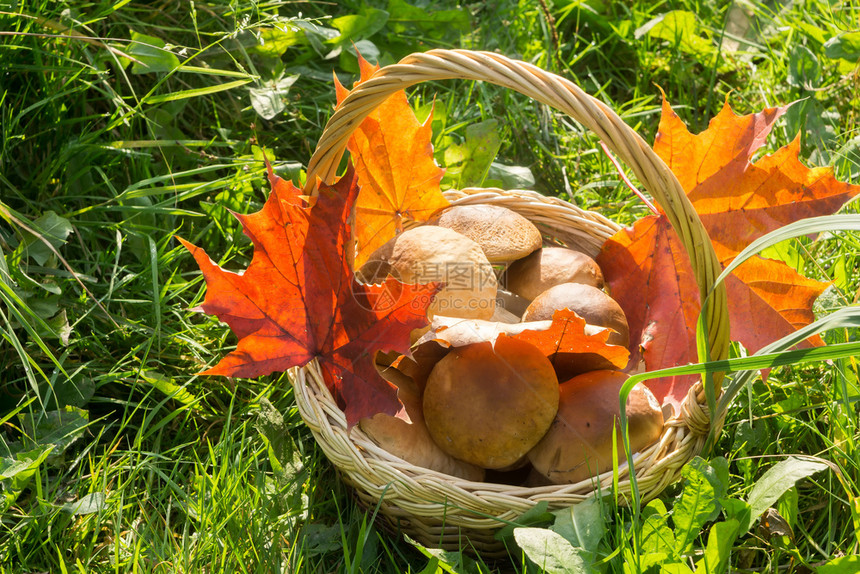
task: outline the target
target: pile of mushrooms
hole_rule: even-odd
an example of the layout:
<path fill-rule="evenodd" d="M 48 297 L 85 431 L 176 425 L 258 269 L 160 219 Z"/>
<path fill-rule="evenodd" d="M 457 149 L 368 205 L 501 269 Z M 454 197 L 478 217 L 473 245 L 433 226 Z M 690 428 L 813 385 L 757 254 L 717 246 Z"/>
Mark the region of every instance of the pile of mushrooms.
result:
<path fill-rule="evenodd" d="M 493 480 L 523 485 L 566 484 L 587 480 L 612 468 L 613 432 L 620 445 L 618 392 L 629 375 L 616 370 L 595 370 L 587 363 L 560 371 L 535 346 L 509 336 L 522 331 L 547 329 L 556 310 L 567 309 L 586 320 L 586 332 L 609 330 L 608 344 L 628 346 L 628 325 L 621 307 L 605 292 L 602 271 L 590 256 L 566 247 L 544 246 L 540 231 L 529 220 L 506 208 L 492 205 L 462 205 L 449 208 L 427 224 L 404 231 L 375 251 L 356 273 L 359 280 L 376 284 L 389 275 L 408 283 L 445 283 L 428 310 L 431 326 L 413 334 L 412 356 L 380 356 L 377 362 L 382 376 L 396 385 L 410 421 L 382 414 L 359 421 L 361 430 L 382 448 L 411 464 L 472 481 Z M 638 451 L 657 441 L 662 431 L 665 416 L 650 390 L 640 384 L 633 388 L 626 407 L 632 450 Z"/>

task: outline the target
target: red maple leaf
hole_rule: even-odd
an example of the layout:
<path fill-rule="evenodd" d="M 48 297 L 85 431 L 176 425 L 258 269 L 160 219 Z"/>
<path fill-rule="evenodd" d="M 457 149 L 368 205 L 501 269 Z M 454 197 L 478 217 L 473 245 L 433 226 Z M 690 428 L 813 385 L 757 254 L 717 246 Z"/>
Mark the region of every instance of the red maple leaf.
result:
<path fill-rule="evenodd" d="M 829 168 L 808 168 L 799 161 L 799 139 L 751 164 L 752 155 L 761 147 L 774 124 L 787 108 L 770 108 L 755 114 L 736 116 L 727 103 L 702 134 L 692 135 L 666 101 L 654 148 L 676 175 L 711 237 L 719 260 L 725 266 L 753 240 L 785 224 L 804 218 L 831 214 L 860 192 L 860 187 L 836 181 Z M 695 330 L 701 304 L 688 257 L 666 217 L 662 214 L 641 219 L 606 242 L 598 258 L 611 294 L 625 311 L 630 328 L 632 369 L 643 357 L 648 371 L 697 361 Z M 742 264 L 727 280 L 731 336 L 752 352 L 814 320 L 812 304 L 828 284 L 807 279 L 782 262 L 757 257 Z M 678 404 L 696 377 L 677 377 L 654 380 L 648 383 L 659 399 Z M 806 344 L 822 344 L 816 337 Z"/>
<path fill-rule="evenodd" d="M 407 285 L 390 278 L 378 286 L 357 283 L 345 257 L 352 238 L 349 221 L 359 189 L 354 171 L 350 170 L 333 186 L 322 185 L 313 208 L 306 205 L 299 189 L 274 175 L 269 168 L 269 178 L 273 190 L 262 210 L 250 215 L 236 215 L 254 246 L 253 260 L 243 274 L 226 271 L 214 264 L 203 250 L 181 239 L 199 264 L 207 284 L 207 293 L 201 309 L 227 323 L 239 339 L 236 349 L 203 374 L 245 377 L 254 377 L 301 366 L 317 358 L 326 383 L 346 415 L 348 425 L 379 412 L 394 415 L 401 411 L 395 388 L 378 374 L 374 362 L 376 351 L 408 352 L 410 331 L 427 325 L 426 310 L 439 285 Z"/>

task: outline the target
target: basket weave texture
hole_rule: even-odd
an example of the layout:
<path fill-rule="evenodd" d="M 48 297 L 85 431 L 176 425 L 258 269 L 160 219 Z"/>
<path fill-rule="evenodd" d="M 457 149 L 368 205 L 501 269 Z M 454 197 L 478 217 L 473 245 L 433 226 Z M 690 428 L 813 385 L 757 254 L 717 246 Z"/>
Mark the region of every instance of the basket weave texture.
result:
<path fill-rule="evenodd" d="M 412 465 L 378 447 L 358 427 L 348 430 L 346 419 L 328 391 L 317 363 L 290 370 L 299 412 L 322 449 L 366 507 L 377 508 L 392 529 L 403 532 L 427 546 L 447 549 L 470 548 L 488 557 L 505 554 L 504 546 L 494 536 L 498 530 L 543 500 L 553 509 L 566 507 L 613 488 L 612 472 L 575 484 L 537 487 L 471 482 Z M 349 138 L 364 118 L 394 92 L 422 81 L 448 79 L 481 80 L 508 87 L 564 112 L 594 132 L 630 168 L 666 214 L 688 252 L 703 301 L 721 270 L 707 233 L 675 176 L 644 140 L 603 103 L 590 96 L 569 81 L 534 66 L 491 53 L 456 50 L 435 50 L 409 56 L 397 64 L 382 68 L 345 98 L 326 126 L 308 167 L 306 194 L 314 195 L 317 178 L 331 184 Z M 602 216 L 581 209 L 557 198 L 545 197 L 533 191 L 472 188 L 445 193 L 451 203 L 493 203 L 514 210 L 537 224 L 547 238 L 594 255 L 619 226 Z M 679 478 L 681 467 L 701 451 L 712 425 L 702 381 L 691 387 L 679 414 L 667 421 L 658 442 L 635 455 L 635 474 L 641 500 L 649 500 Z M 722 359 L 728 357 L 728 317 L 725 291 L 721 284 L 707 300 L 703 313 L 707 330 L 710 359 Z M 629 499 L 631 485 L 626 464 L 620 467 L 617 494 L 621 500 Z"/>

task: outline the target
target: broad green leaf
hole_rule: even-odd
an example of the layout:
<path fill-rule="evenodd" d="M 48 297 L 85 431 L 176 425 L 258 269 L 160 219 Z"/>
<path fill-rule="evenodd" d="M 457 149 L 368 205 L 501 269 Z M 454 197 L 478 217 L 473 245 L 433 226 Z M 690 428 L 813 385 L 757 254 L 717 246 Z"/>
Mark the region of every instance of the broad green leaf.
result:
<path fill-rule="evenodd" d="M 638 564 L 631 552 L 625 553 L 624 573 L 637 574 L 648 571 L 655 566 L 664 566 L 678 560 L 679 559 L 665 549 L 661 551 L 645 552 L 640 554 Z"/>
<path fill-rule="evenodd" d="M 699 59 L 710 56 L 716 50 L 711 42 L 699 35 L 700 31 L 696 16 L 693 12 L 681 10 L 673 10 L 657 17 L 635 31 L 635 37 L 640 38 L 646 34 L 650 37 L 665 40 L 682 51 Z"/>
<path fill-rule="evenodd" d="M 855 136 L 847 141 L 832 154 L 834 161 L 834 170 L 838 173 L 849 173 L 858 166 L 860 166 L 860 136 Z"/>
<path fill-rule="evenodd" d="M 729 462 L 723 457 L 716 457 L 709 461 L 704 460 L 700 457 L 696 456 L 688 464 L 701 472 L 703 477 L 709 482 L 714 489 L 714 492 L 717 499 L 725 497 L 728 491 L 729 481 Z M 716 520 L 717 514 L 714 514 L 710 520 Z"/>
<path fill-rule="evenodd" d="M 438 561 L 438 568 L 435 572 L 443 571 L 452 574 L 463 574 L 480 571 L 473 559 L 461 552 L 449 551 L 433 548 L 427 548 L 407 535 L 403 535 L 406 541 L 413 545 L 420 553 L 432 561 L 434 560 Z"/>
<path fill-rule="evenodd" d="M 43 239 L 28 233 L 16 250 L 23 250 L 23 254 L 30 257 L 40 266 L 44 266 L 55 253 L 46 245 L 42 239 L 47 240 L 50 245 L 57 249 L 64 245 L 68 237 L 74 230 L 69 220 L 58 215 L 52 211 L 48 211 L 29 224 Z"/>
<path fill-rule="evenodd" d="M 58 407 L 61 408 L 67 406 L 82 408 L 88 403 L 95 393 L 95 384 L 92 378 L 87 374 L 89 370 L 85 368 L 80 371 L 73 374 L 71 378 L 62 378 L 54 383 L 54 398 Z"/>
<path fill-rule="evenodd" d="M 853 269 L 849 269 L 847 258 L 845 252 L 839 254 L 832 267 L 831 270 L 835 286 L 842 292 L 846 292 L 851 288 L 853 279 Z"/>
<path fill-rule="evenodd" d="M 396 34 L 408 33 L 417 30 L 436 38 L 442 37 L 447 32 L 452 30 L 461 33 L 467 33 L 471 26 L 469 13 L 465 8 L 435 11 L 429 11 L 417 6 L 412 5 L 403 0 L 389 0 L 387 7 L 389 15 L 388 26 L 390 30 Z"/>
<path fill-rule="evenodd" d="M 440 559 L 432 556 L 429 560 L 426 566 L 418 574 L 435 574 L 443 569 L 439 565 Z"/>
<path fill-rule="evenodd" d="M 856 555 L 849 555 L 834 559 L 821 566 L 816 570 L 817 574 L 855 574 L 860 571 L 860 556 Z"/>
<path fill-rule="evenodd" d="M 323 44 L 326 43 L 338 37 L 342 34 L 336 29 L 318 25 L 309 21 L 298 20 L 291 23 L 303 31 L 306 39 L 318 55 L 325 57 L 329 51 L 328 47 Z M 330 81 L 332 75 L 328 74 L 325 81 Z"/>
<path fill-rule="evenodd" d="M 751 514 L 748 522 L 743 527 L 743 532 L 749 531 L 754 522 L 766 509 L 770 507 L 789 489 L 793 487 L 800 480 L 829 468 L 825 463 L 812 460 L 789 457 L 787 459 L 778 463 L 772 467 L 756 482 L 748 496 L 748 502 L 751 508 Z"/>
<path fill-rule="evenodd" d="M 133 62 L 132 74 L 138 74 L 158 72 L 169 72 L 180 66 L 180 61 L 177 56 L 165 48 L 165 43 L 159 38 L 131 31 L 131 40 L 126 51 L 140 62 Z"/>
<path fill-rule="evenodd" d="M 783 262 L 797 271 L 802 272 L 804 265 L 804 257 L 795 244 L 789 241 L 785 241 L 765 248 L 760 252 L 761 256 L 768 259 L 778 260 Z"/>
<path fill-rule="evenodd" d="M 827 31 L 811 23 L 800 20 L 796 20 L 793 24 L 797 29 L 802 31 L 810 38 L 816 42 L 823 45 L 827 39 Z"/>
<path fill-rule="evenodd" d="M 548 511 L 548 501 L 541 501 L 533 507 L 528 510 L 497 532 L 494 536 L 496 540 L 504 540 L 510 537 L 515 529 L 519 527 L 542 525 L 549 525 L 555 519 L 555 515 Z"/>
<path fill-rule="evenodd" d="M 668 524 L 668 512 L 662 501 L 655 499 L 644 508 L 641 515 L 642 524 L 641 529 L 641 541 L 639 565 L 643 570 L 653 565 L 666 563 L 678 556 L 675 551 L 675 537 Z"/>
<path fill-rule="evenodd" d="M 535 183 L 535 179 L 533 174 L 529 168 L 522 166 L 509 166 L 496 162 L 492 162 L 488 170 L 487 175 L 487 180 L 498 180 L 502 184 L 498 187 L 505 189 L 529 189 L 533 187 Z"/>
<path fill-rule="evenodd" d="M 444 153 L 444 159 L 447 169 L 444 180 L 454 182 L 455 186 L 461 188 L 482 185 L 487 173 L 501 146 L 497 120 L 488 120 L 469 125 L 466 130 L 464 143 L 460 145 L 454 144 L 448 147 Z"/>
<path fill-rule="evenodd" d="M 342 526 L 336 524 L 328 526 L 320 523 L 311 523 L 305 525 L 303 530 L 304 538 L 304 545 L 303 550 L 310 555 L 324 554 L 342 547 L 341 532 Z"/>
<path fill-rule="evenodd" d="M 745 524 L 749 522 L 750 512 L 750 505 L 745 501 L 732 498 L 724 498 L 719 500 L 725 514 L 727 520 L 735 519 L 741 524 Z"/>
<path fill-rule="evenodd" d="M 262 398 L 260 404 L 255 425 L 267 446 L 270 462 L 275 472 L 285 478 L 293 478 L 303 470 L 303 466 L 300 455 L 295 448 L 289 432 L 289 427 L 286 423 L 283 416 L 271 403 L 268 399 Z"/>
<path fill-rule="evenodd" d="M 98 513 L 105 507 L 106 495 L 102 492 L 95 492 L 86 495 L 77 501 L 67 503 L 63 505 L 62 510 L 63 511 L 73 515 L 82 515 Z"/>
<path fill-rule="evenodd" d="M 286 105 L 284 99 L 288 93 L 290 88 L 301 75 L 296 74 L 268 82 L 264 82 L 261 87 L 249 88 L 249 92 L 251 104 L 255 111 L 263 118 L 269 120 L 275 117 L 285 109 Z"/>
<path fill-rule="evenodd" d="M 695 574 L 720 574 L 726 571 L 732 548 L 740 533 L 741 525 L 738 520 L 731 519 L 724 522 L 720 522 L 713 525 L 710 530 L 704 556 L 696 564 Z"/>
<path fill-rule="evenodd" d="M 521 527 L 515 529 L 513 534 L 517 544 L 531 561 L 543 572 L 550 574 L 589 574 L 592 570 L 579 551 L 570 544 L 567 540 L 557 533 L 547 529 L 530 527 Z"/>
<path fill-rule="evenodd" d="M 603 516 L 601 503 L 598 498 L 593 497 L 568 508 L 553 512 L 556 517 L 555 523 L 549 528 L 570 542 L 574 546 L 593 554 L 597 549 L 599 543 L 605 532 L 605 521 Z"/>
<path fill-rule="evenodd" d="M 35 298 L 36 297 L 28 298 L 27 303 L 31 313 L 43 320 L 46 321 L 58 313 L 61 309 L 61 300 L 59 296 L 47 296 L 49 297 Z"/>
<path fill-rule="evenodd" d="M 290 47 L 296 45 L 307 44 L 308 42 L 305 36 L 305 31 L 297 27 L 292 27 L 288 25 L 280 27 L 262 28 L 255 31 L 258 42 L 248 50 L 263 55 L 273 57 L 279 57 Z"/>
<path fill-rule="evenodd" d="M 43 322 L 36 325 L 37 330 L 42 338 L 53 338 L 58 339 L 61 345 L 68 346 L 70 337 L 72 330 L 67 318 L 66 310 L 64 308 L 54 316 L 47 319 Z M 43 325 L 48 327 L 46 330 Z"/>
<path fill-rule="evenodd" d="M 33 449 L 0 458 L 0 491 L 2 491 L 2 503 L 0 503 L 0 511 L 5 512 L 15 501 L 20 493 L 27 485 L 39 467 L 52 453 L 55 447 L 51 445 L 42 445 Z"/>
<path fill-rule="evenodd" d="M 814 98 L 807 98 L 791 104 L 785 115 L 787 133 L 798 133 L 802 137 L 804 149 L 809 150 L 806 161 L 814 165 L 829 165 L 833 164 L 835 156 L 832 142 L 838 138 L 838 134 L 844 122 L 839 111 L 826 105 Z M 818 84 L 808 85 L 804 89 L 811 90 L 818 88 Z M 798 61 L 794 64 L 802 65 Z"/>
<path fill-rule="evenodd" d="M 42 445 L 31 450 L 16 453 L 12 456 L 5 456 L 0 459 L 0 480 L 6 480 L 15 478 L 24 473 L 33 470 L 46 459 L 53 449 L 53 445 Z"/>
<path fill-rule="evenodd" d="M 821 79 L 821 65 L 816 55 L 809 48 L 802 44 L 796 44 L 792 49 L 789 59 L 789 67 L 787 80 L 790 85 L 808 90 L 813 89 L 818 87 Z"/>
<path fill-rule="evenodd" d="M 78 408 L 68 406 L 61 409 L 40 413 L 20 414 L 19 418 L 24 435 L 23 443 L 26 448 L 37 448 L 43 445 L 50 445 L 56 448 L 52 455 L 59 455 L 84 433 L 88 420 L 88 412 Z"/>
<path fill-rule="evenodd" d="M 371 8 L 365 8 L 358 14 L 349 15 L 336 18 L 331 21 L 332 26 L 341 32 L 340 36 L 331 40 L 336 43 L 341 44 L 366 39 L 382 29 L 387 23 L 389 16 L 388 12 L 379 9 Z"/>
<path fill-rule="evenodd" d="M 860 61 L 860 32 L 843 32 L 827 41 L 824 45 L 824 52 L 827 57 L 833 59 L 842 59 L 854 63 Z"/>
<path fill-rule="evenodd" d="M 673 508 L 672 513 L 672 518 L 675 528 L 675 551 L 679 554 L 684 554 L 688 552 L 695 538 L 705 523 L 716 518 L 719 508 L 716 498 L 714 488 L 701 469 L 689 464 L 682 469 L 682 475 L 685 479 L 683 490 Z"/>

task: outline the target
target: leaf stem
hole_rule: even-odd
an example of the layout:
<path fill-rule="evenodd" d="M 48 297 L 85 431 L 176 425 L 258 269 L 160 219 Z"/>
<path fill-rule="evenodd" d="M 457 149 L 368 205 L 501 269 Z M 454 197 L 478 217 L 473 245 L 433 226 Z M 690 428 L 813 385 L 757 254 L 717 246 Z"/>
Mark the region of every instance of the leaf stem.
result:
<path fill-rule="evenodd" d="M 614 166 L 622 180 L 633 193 L 641 199 L 654 215 L 660 215 L 660 213 L 656 207 L 641 191 L 636 188 L 626 175 L 618 161 L 612 154 L 604 142 L 600 141 L 599 143 L 601 148 Z"/>

